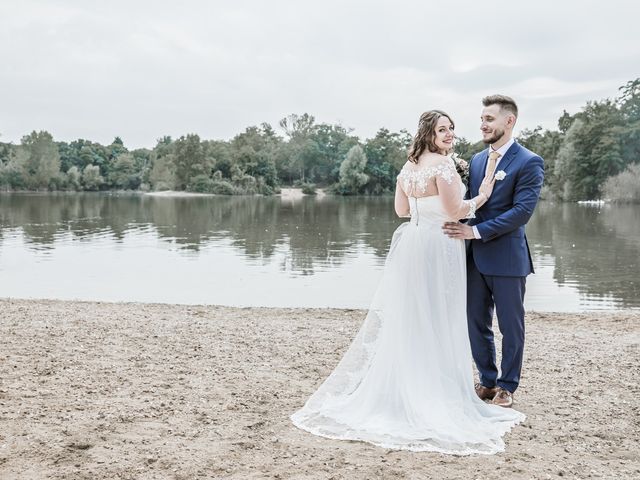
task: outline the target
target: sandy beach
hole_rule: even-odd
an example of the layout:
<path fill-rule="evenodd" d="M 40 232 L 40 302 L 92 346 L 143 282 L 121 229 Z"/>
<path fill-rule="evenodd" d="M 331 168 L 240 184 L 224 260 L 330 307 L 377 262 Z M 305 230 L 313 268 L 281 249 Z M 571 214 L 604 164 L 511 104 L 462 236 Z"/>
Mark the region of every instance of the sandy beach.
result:
<path fill-rule="evenodd" d="M 243 308 L 0 299 L 0 479 L 194 479 L 217 478 L 248 479 L 451 479 L 640 478 L 640 312 L 576 314 L 528 313 L 524 375 L 515 397 L 517 407 L 529 417 L 506 436 L 506 452 L 497 455 L 460 457 L 386 450 L 363 443 L 335 441 L 316 437 L 294 427 L 287 417 L 300 406 L 337 363 L 365 315 L 361 310 Z"/>

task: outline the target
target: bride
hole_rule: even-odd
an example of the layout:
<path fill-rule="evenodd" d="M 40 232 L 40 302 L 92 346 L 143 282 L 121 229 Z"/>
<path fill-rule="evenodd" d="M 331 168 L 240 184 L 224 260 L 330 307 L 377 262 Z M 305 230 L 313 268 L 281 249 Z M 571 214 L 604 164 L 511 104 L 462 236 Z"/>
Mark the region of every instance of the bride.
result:
<path fill-rule="evenodd" d="M 485 177 L 478 196 L 464 201 L 465 187 L 449 154 L 453 150 L 454 124 L 448 114 L 433 110 L 422 114 L 406 163 L 398 176 L 395 201 L 396 214 L 411 217 L 394 232 L 381 280 L 363 324 L 349 348 L 335 369 L 301 409 L 290 417 L 296 426 L 316 435 L 334 439 L 365 441 L 385 448 L 418 451 L 434 451 L 450 454 L 491 454 L 504 450 L 503 434 L 526 417 L 519 412 L 483 402 L 475 393 L 470 346 L 466 318 L 466 260 L 464 241 L 449 238 L 442 231 L 443 222 L 474 217 L 475 210 L 483 205 L 492 193 L 495 179 Z"/>

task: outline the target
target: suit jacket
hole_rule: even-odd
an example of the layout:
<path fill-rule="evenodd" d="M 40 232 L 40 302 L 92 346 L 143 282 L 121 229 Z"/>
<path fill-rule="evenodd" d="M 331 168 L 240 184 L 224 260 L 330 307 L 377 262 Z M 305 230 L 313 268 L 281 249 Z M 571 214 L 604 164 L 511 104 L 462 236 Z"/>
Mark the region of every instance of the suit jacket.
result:
<path fill-rule="evenodd" d="M 526 276 L 534 271 L 533 265 L 524 227 L 530 218 L 538 201 L 544 178 L 544 163 L 541 157 L 515 142 L 499 161 L 496 172 L 505 171 L 506 177 L 502 180 L 496 180 L 493 192 L 487 203 L 476 211 L 476 218 L 470 220 L 467 225 L 476 226 L 482 239 L 473 239 L 468 252 L 472 255 L 478 269 L 483 275 L 508 276 Z M 471 197 L 478 195 L 478 191 L 485 174 L 489 152 L 489 148 L 472 157 L 470 162 L 469 193 Z"/>

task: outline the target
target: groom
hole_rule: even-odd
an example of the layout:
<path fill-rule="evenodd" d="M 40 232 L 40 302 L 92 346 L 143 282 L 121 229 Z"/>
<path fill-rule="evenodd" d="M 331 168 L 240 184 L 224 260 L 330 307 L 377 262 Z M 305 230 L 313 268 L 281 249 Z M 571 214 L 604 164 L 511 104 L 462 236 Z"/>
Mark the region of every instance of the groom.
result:
<path fill-rule="evenodd" d="M 488 201 L 467 224 L 447 223 L 442 228 L 449 237 L 470 240 L 467 255 L 467 319 L 473 357 L 480 374 L 480 383 L 476 384 L 476 393 L 482 399 L 504 407 L 512 407 L 513 393 L 518 387 L 522 365 L 525 333 L 524 316 L 524 301 L 526 276 L 534 271 L 524 228 L 537 204 L 544 177 L 543 159 L 514 141 L 512 134 L 518 115 L 517 105 L 512 98 L 502 95 L 491 95 L 482 100 L 481 130 L 484 142 L 489 148 L 473 156 L 470 162 L 469 183 L 469 196 L 475 197 L 485 175 L 496 178 L 494 189 Z M 499 329 L 503 336 L 500 376 L 496 365 L 496 354 L 492 324 L 495 307 Z"/>

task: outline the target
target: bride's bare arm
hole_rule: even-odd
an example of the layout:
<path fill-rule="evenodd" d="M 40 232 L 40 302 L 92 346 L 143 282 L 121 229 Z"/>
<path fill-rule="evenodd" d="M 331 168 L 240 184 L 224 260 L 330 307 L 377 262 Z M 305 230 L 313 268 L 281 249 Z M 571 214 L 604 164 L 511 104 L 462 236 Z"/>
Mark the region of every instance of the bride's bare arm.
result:
<path fill-rule="evenodd" d="M 402 190 L 399 179 L 396 184 L 395 199 L 395 210 L 396 214 L 400 217 L 410 217 L 410 210 L 408 198 L 404 191 Z"/>

